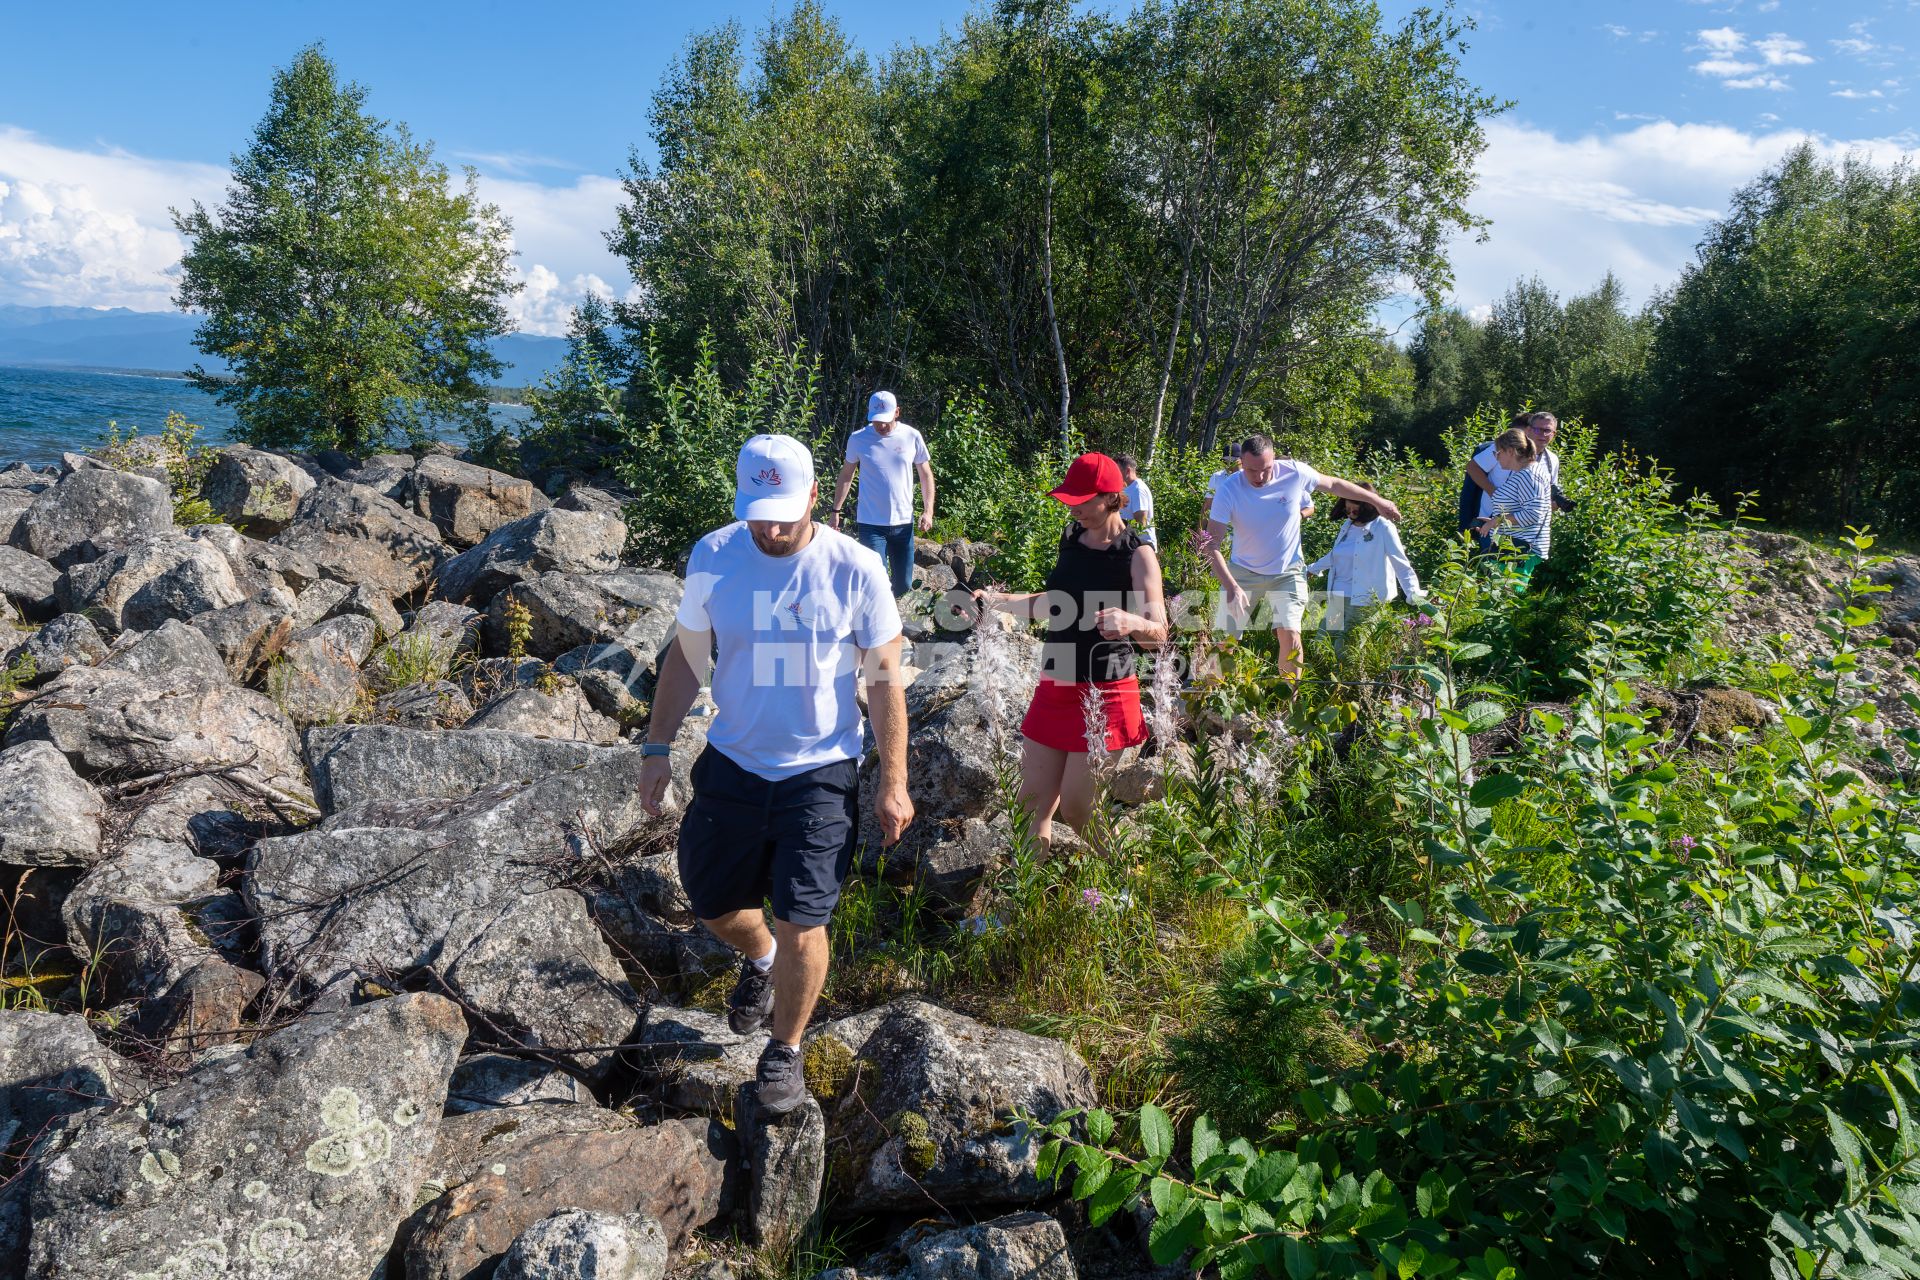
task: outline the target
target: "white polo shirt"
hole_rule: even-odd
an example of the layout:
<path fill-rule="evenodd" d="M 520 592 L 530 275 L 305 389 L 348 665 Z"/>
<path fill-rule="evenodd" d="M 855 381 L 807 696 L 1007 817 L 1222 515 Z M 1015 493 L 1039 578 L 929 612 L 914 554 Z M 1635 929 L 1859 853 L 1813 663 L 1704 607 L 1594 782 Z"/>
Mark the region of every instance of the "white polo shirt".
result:
<path fill-rule="evenodd" d="M 773 782 L 862 754 L 862 716 L 855 697 L 859 649 L 875 648 L 901 634 L 902 624 L 884 564 L 878 556 L 844 534 L 816 524 L 809 544 L 791 556 L 770 556 L 760 550 L 743 520 L 717 529 L 699 540 L 691 553 L 677 619 L 685 628 L 713 633 L 718 651 L 710 685 L 716 710 L 707 742 L 743 768 Z"/>

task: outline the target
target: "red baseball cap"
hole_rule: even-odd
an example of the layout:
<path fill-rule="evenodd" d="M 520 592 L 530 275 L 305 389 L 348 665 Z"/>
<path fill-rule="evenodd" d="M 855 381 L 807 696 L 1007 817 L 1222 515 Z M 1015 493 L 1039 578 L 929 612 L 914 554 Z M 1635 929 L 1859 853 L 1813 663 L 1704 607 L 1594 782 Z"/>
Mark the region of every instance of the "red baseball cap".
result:
<path fill-rule="evenodd" d="M 1125 490 L 1125 482 L 1118 464 L 1111 458 L 1101 453 L 1091 452 L 1081 455 L 1073 461 L 1060 485 L 1050 492 L 1050 496 L 1068 505 L 1076 505 L 1101 494 L 1119 494 Z"/>

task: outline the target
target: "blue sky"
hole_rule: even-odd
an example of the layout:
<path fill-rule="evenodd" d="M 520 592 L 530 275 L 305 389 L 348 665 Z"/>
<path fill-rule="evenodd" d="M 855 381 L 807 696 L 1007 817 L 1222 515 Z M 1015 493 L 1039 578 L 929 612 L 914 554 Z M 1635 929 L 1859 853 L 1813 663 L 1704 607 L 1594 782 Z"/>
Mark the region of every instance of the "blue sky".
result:
<path fill-rule="evenodd" d="M 515 304 L 521 327 L 552 333 L 584 291 L 624 292 L 630 283 L 599 240 L 618 198 L 616 178 L 632 145 L 646 146 L 646 105 L 666 65 L 691 32 L 733 16 L 751 28 L 766 21 L 772 5 L 333 3 L 329 4 L 9 5 L 0 71 L 0 302 L 166 308 L 178 247 L 165 208 L 220 195 L 226 162 L 263 112 L 271 72 L 304 43 L 321 38 L 345 74 L 369 87 L 371 108 L 435 142 L 442 159 L 479 168 L 487 194 L 513 215 L 527 289 Z M 1563 293 L 1588 288 L 1611 266 L 1638 300 L 1673 277 L 1731 191 L 1806 136 L 1837 154 L 1860 149 L 1885 162 L 1919 146 L 1920 0 L 1594 0 L 1483 0 L 1460 8 L 1477 21 L 1465 65 L 1479 84 L 1516 105 L 1491 125 L 1476 208 L 1494 221 L 1485 242 L 1456 245 L 1458 303 L 1482 309 L 1516 276 L 1536 273 Z M 903 41 L 932 39 L 967 12 L 965 3 L 838 0 L 827 8 L 876 57 Z M 1413 8 L 1412 0 L 1384 0 L 1390 17 Z"/>

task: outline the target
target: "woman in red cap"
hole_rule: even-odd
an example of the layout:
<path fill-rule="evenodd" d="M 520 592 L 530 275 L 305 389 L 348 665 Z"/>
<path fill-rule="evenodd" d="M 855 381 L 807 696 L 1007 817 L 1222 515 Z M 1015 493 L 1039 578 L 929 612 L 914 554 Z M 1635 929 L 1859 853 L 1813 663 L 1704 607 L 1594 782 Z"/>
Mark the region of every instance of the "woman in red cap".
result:
<path fill-rule="evenodd" d="M 1086 453 L 1077 458 L 1051 496 L 1067 506 L 1073 518 L 1061 538 L 1056 564 L 1040 594 L 975 593 L 981 604 L 1024 618 L 1045 617 L 1049 635 L 1042 651 L 1041 679 L 1023 721 L 1022 799 L 1035 841 L 1050 843 L 1053 815 L 1080 831 L 1090 817 L 1096 795 L 1089 751 L 1103 754 L 1139 744 L 1147 738 L 1135 668 L 1137 650 L 1159 648 L 1168 638 L 1158 556 L 1121 518 L 1125 484 L 1119 464 L 1104 454 Z"/>

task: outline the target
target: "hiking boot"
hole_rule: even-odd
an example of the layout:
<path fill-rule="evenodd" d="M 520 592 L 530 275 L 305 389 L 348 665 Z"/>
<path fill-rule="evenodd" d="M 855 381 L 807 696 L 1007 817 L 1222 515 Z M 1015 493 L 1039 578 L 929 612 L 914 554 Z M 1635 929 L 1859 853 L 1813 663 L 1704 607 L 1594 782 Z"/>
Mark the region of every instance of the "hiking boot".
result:
<path fill-rule="evenodd" d="M 759 1059 L 756 1074 L 756 1100 L 760 1112 L 774 1116 L 785 1115 L 800 1105 L 809 1094 L 805 1083 L 800 1048 L 771 1040 Z"/>
<path fill-rule="evenodd" d="M 746 1035 L 764 1028 L 770 1020 L 774 1004 L 775 992 L 772 971 L 763 972 L 756 968 L 751 960 L 743 960 L 740 976 L 728 1000 L 728 1019 L 730 1027 L 735 1034 Z"/>

